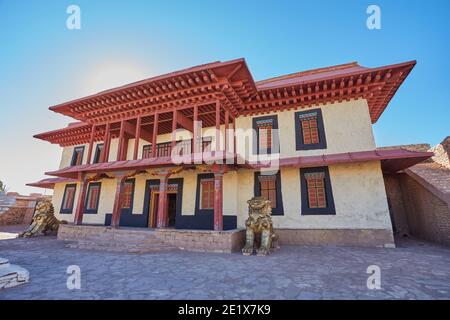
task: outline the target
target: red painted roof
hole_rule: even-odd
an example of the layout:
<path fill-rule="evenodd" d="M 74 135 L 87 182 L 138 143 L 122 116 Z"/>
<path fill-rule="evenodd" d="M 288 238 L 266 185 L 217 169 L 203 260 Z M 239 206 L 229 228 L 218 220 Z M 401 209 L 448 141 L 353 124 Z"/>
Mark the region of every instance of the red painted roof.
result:
<path fill-rule="evenodd" d="M 351 63 L 309 70 L 295 73 L 273 78 L 268 79 L 256 82 L 257 88 L 258 90 L 262 90 L 274 87 L 286 86 L 303 82 L 316 81 L 323 78 L 330 77 L 337 77 L 361 71 L 366 71 L 370 69 L 365 67 L 360 66 L 356 61 Z"/>
<path fill-rule="evenodd" d="M 432 152 L 417 152 L 404 149 L 395 149 L 391 150 L 378 150 L 357 152 L 353 152 L 333 154 L 326 155 L 283 158 L 279 160 L 279 167 L 293 167 L 297 168 L 306 167 L 314 167 L 325 166 L 342 163 L 351 163 L 369 161 L 381 161 L 383 172 L 392 173 L 402 170 L 427 159 L 434 155 Z M 258 169 L 268 167 L 268 164 L 255 162 L 256 163 L 247 163 L 250 168 Z"/>
<path fill-rule="evenodd" d="M 72 182 L 76 183 L 77 181 L 78 180 L 67 178 L 48 178 L 35 182 L 25 184 L 28 186 L 44 188 L 49 189 L 53 189 L 56 182 L 57 183 L 67 183 Z"/>
<path fill-rule="evenodd" d="M 395 172 L 406 168 L 427 159 L 434 154 L 430 152 L 416 152 L 403 149 L 396 149 L 394 150 L 380 150 L 357 152 L 342 153 L 316 156 L 301 156 L 279 159 L 279 167 L 313 167 L 324 166 L 341 163 L 349 163 L 380 160 L 384 172 Z M 78 173 L 93 173 L 110 172 L 128 170 L 143 170 L 156 167 L 173 166 L 180 165 L 172 162 L 171 157 L 161 157 L 157 158 L 152 158 L 133 160 L 106 162 L 108 163 L 88 164 L 64 168 L 56 171 L 45 173 L 49 175 L 68 178 L 77 178 Z M 268 167 L 267 163 L 259 162 L 247 162 L 238 160 L 233 154 L 224 155 L 221 151 L 209 157 L 204 158 L 204 162 L 210 163 L 214 161 L 230 159 L 234 160 L 230 164 L 255 169 L 259 169 Z M 193 166 L 193 155 L 184 156 L 184 166 Z"/>
<path fill-rule="evenodd" d="M 91 173 L 112 172 L 126 170 L 143 170 L 158 167 L 176 166 L 177 165 L 192 166 L 194 162 L 194 155 L 183 156 L 180 160 L 186 164 L 178 164 L 173 162 L 170 156 L 165 157 L 149 158 L 133 160 L 105 162 L 107 163 L 88 164 L 63 168 L 59 170 L 46 173 L 47 175 L 70 178 L 77 178 L 79 173 Z M 225 155 L 223 152 L 212 152 L 210 156 L 204 156 L 202 163 L 206 162 L 210 163 L 216 161 L 230 159 L 235 159 L 234 155 L 229 153 Z"/>

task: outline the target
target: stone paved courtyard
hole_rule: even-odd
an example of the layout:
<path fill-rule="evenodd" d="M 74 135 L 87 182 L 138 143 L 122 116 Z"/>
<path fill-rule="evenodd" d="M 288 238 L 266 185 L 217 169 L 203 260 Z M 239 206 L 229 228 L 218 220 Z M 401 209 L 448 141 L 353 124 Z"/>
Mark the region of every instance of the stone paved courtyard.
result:
<path fill-rule="evenodd" d="M 29 270 L 31 282 L 25 285 L 0 291 L 0 299 L 356 299 L 450 299 L 450 248 L 441 247 L 410 240 L 399 245 L 397 249 L 333 247 L 305 247 L 285 246 L 269 257 L 243 256 L 239 254 L 217 254 L 176 251 L 143 255 L 73 249 L 65 247 L 67 243 L 58 241 L 53 237 L 41 237 L 33 239 L 0 240 L 0 256 Z M 78 265 L 81 269 L 81 290 L 68 290 L 66 286 L 67 275 L 66 270 L 69 265 Z M 365 271 L 369 265 L 378 265 L 381 269 L 381 290 L 368 290 L 366 284 L 368 275 Z"/>

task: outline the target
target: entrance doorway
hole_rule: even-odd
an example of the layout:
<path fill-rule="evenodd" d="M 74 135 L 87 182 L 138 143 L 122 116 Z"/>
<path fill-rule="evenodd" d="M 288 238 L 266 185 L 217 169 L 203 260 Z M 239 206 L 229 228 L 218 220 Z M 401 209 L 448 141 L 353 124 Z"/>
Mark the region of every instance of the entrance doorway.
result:
<path fill-rule="evenodd" d="M 150 228 L 157 228 L 157 220 L 159 201 L 159 191 L 152 191 L 150 199 L 149 221 L 148 226 Z M 167 194 L 168 200 L 167 198 L 168 204 L 168 227 L 175 227 L 175 223 L 177 206 L 177 191 L 168 191 Z"/>

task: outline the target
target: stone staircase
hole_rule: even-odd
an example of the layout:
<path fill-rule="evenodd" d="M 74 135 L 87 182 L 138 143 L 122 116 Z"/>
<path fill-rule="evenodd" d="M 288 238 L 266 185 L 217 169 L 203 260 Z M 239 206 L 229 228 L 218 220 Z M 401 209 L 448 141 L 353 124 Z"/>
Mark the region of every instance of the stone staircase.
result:
<path fill-rule="evenodd" d="M 59 240 L 68 241 L 67 247 L 82 249 L 96 249 L 106 251 L 137 253 L 144 253 L 159 252 L 175 250 L 183 250 L 197 252 L 203 252 L 226 253 L 237 252 L 241 250 L 245 241 L 245 229 L 239 229 L 222 231 L 202 230 L 186 230 L 166 228 L 159 229 L 137 228 L 131 228 L 123 227 L 116 229 L 107 226 L 62 224 L 59 228 L 57 238 Z"/>
<path fill-rule="evenodd" d="M 166 243 L 160 238 L 158 233 L 149 229 L 143 230 L 113 229 L 110 228 L 98 234 L 86 235 L 68 244 L 67 247 L 72 248 L 94 250 L 98 250 L 114 252 L 143 253 L 162 252 L 175 250 L 179 249 Z M 58 233 L 58 239 L 62 239 L 61 238 Z"/>

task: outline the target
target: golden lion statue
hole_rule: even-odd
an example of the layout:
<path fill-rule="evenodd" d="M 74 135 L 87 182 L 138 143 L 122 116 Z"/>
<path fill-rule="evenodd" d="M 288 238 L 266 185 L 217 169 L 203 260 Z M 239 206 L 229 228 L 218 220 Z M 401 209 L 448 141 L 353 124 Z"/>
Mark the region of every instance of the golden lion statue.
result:
<path fill-rule="evenodd" d="M 270 200 L 260 197 L 254 197 L 247 201 L 249 208 L 249 217 L 246 221 L 246 242 L 244 247 L 242 250 L 243 255 L 251 255 L 254 251 L 255 247 L 255 240 L 257 243 L 259 239 L 254 239 L 260 234 L 260 246 L 256 250 L 256 254 L 259 256 L 264 256 L 270 253 L 272 246 L 272 241 L 275 237 L 271 216 L 272 211 Z"/>
<path fill-rule="evenodd" d="M 34 214 L 32 222 L 26 231 L 19 234 L 19 237 L 31 237 L 40 233 L 46 235 L 50 232 L 57 231 L 60 224 L 66 224 L 66 221 L 59 221 L 54 215 L 54 208 L 50 200 L 42 200 L 37 203 Z"/>

